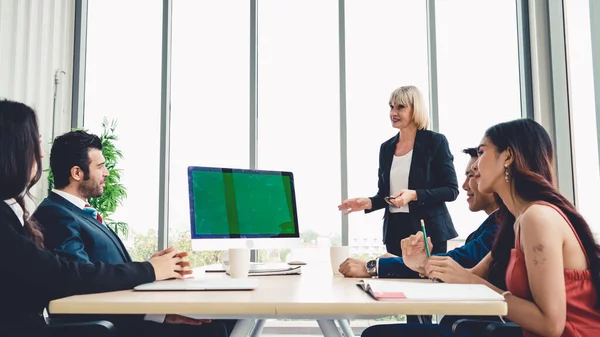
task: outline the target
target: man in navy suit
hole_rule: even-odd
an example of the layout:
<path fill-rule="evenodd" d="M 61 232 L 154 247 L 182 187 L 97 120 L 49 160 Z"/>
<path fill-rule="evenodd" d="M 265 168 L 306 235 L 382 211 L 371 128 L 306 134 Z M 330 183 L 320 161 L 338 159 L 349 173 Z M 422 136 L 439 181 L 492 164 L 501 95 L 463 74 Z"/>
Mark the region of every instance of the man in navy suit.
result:
<path fill-rule="evenodd" d="M 42 227 L 44 234 L 44 243 L 47 249 L 68 260 L 80 263 L 96 263 L 119 264 L 131 262 L 131 258 L 124 245 L 115 232 L 104 223 L 100 215 L 87 202 L 88 198 L 101 196 L 104 191 L 105 183 L 109 173 L 105 165 L 101 140 L 95 135 L 82 131 L 72 131 L 56 138 L 51 149 L 50 165 L 54 178 L 55 188 L 36 210 L 32 216 Z M 143 320 L 138 317 L 114 315 L 107 319 L 114 323 L 120 336 L 140 335 L 159 336 L 166 334 L 170 336 L 223 336 L 227 333 L 222 322 L 210 322 L 177 315 L 146 315 Z M 171 248 L 156 254 L 161 255 L 171 250 Z"/>
<path fill-rule="evenodd" d="M 473 175 L 472 166 L 477 159 L 477 150 L 473 147 L 462 151 L 471 156 L 466 168 L 464 181 L 462 187 L 467 192 L 467 201 L 469 206 L 469 210 L 473 212 L 484 211 L 489 217 L 481 224 L 479 228 L 468 236 L 464 245 L 441 255 L 449 256 L 455 260 L 462 266 L 466 268 L 472 268 L 490 252 L 498 227 L 494 218 L 494 212 L 497 207 L 492 194 L 485 194 L 478 191 L 477 186 L 474 181 L 470 183 Z M 339 271 L 346 277 L 359 277 L 363 278 L 377 275 L 380 278 L 419 278 L 418 273 L 407 267 L 401 257 L 386 255 L 373 261 L 366 261 L 349 258 L 340 265 Z"/>

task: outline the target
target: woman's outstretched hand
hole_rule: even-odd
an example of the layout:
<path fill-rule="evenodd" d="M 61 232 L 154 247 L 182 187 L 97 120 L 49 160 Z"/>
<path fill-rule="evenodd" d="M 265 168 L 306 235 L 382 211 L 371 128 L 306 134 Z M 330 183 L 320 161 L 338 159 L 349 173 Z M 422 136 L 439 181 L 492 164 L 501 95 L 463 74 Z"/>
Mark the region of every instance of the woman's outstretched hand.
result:
<path fill-rule="evenodd" d="M 343 211 L 345 215 L 349 214 L 353 212 L 360 211 L 372 208 L 372 204 L 371 199 L 367 198 L 352 198 L 343 201 L 339 206 L 338 204 L 338 210 Z"/>

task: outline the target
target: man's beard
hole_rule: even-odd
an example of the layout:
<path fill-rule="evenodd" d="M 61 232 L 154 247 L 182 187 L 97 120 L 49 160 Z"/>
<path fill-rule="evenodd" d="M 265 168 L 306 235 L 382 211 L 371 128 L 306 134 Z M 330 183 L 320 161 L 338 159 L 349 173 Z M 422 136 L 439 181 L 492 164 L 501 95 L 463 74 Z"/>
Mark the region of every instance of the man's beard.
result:
<path fill-rule="evenodd" d="M 102 196 L 103 192 L 103 189 L 100 184 L 96 185 L 94 185 L 90 180 L 86 180 L 82 185 L 81 184 L 79 189 L 81 194 L 85 199 L 98 197 Z"/>

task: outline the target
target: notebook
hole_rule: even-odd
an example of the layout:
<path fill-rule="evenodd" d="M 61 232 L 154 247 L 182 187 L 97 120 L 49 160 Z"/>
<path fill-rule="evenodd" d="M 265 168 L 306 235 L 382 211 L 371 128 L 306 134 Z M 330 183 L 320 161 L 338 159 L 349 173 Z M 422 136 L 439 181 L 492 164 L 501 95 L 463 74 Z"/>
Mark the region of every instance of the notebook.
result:
<path fill-rule="evenodd" d="M 395 300 L 400 301 L 404 300 L 419 301 L 504 301 L 504 297 L 486 286 L 479 284 L 456 284 L 442 283 L 389 280 L 371 279 L 359 281 L 358 286 L 363 290 L 370 294 L 375 300 Z"/>
<path fill-rule="evenodd" d="M 297 275 L 301 274 L 302 269 L 300 265 L 290 265 L 286 263 L 269 263 L 265 264 L 261 263 L 259 264 L 251 264 L 249 271 L 249 276 L 258 276 L 281 275 Z M 213 272 L 225 272 L 229 274 L 228 270 L 226 270 L 224 264 L 214 264 L 206 267 L 204 271 L 208 273 Z"/>
<path fill-rule="evenodd" d="M 208 279 L 195 279 L 189 278 L 187 279 L 182 279 L 159 281 L 139 285 L 133 288 L 137 291 L 200 291 L 223 290 L 255 290 L 258 286 L 258 279 L 238 279 L 230 278 Z"/>

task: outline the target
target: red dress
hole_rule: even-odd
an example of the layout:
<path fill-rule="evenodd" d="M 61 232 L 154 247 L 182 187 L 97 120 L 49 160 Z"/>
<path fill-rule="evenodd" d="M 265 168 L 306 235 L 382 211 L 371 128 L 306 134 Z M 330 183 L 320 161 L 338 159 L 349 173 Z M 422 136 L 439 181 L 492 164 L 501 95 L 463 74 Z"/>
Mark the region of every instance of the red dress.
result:
<path fill-rule="evenodd" d="M 565 337 L 573 337 L 596 336 L 600 335 L 600 311 L 594 308 L 597 300 L 597 292 L 593 285 L 590 270 L 564 270 L 567 309 L 566 312 L 566 324 L 562 336 Z M 528 278 L 524 254 L 520 247 L 519 233 L 516 233 L 515 248 L 511 250 L 511 255 L 506 274 L 506 283 L 509 291 L 517 297 L 533 301 L 532 295 L 529 287 Z M 561 214 L 573 231 L 585 255 L 589 265 L 589 261 L 584 248 L 571 223 L 562 211 L 554 205 L 544 202 L 536 202 L 536 204 L 541 204 L 551 207 Z M 523 337 L 533 337 L 538 335 L 523 329 Z"/>

